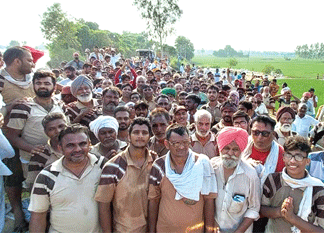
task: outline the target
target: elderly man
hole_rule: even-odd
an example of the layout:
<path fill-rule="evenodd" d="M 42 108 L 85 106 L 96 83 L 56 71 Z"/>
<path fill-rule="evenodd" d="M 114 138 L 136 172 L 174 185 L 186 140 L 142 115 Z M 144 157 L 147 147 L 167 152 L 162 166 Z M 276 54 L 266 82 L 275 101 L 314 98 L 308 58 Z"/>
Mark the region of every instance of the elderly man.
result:
<path fill-rule="evenodd" d="M 99 212 L 100 222 L 103 232 L 147 232 L 147 215 L 148 196 L 147 192 L 148 188 L 148 179 L 154 158 L 147 148 L 147 144 L 150 138 L 151 128 L 147 119 L 141 117 L 135 119 L 130 126 L 129 133 L 130 143 L 126 150 L 117 155 L 105 164 L 94 199 L 99 203 Z"/>
<path fill-rule="evenodd" d="M 112 86 L 103 90 L 102 95 L 102 111 L 103 115 L 114 116 L 114 112 L 115 110 L 119 104 L 119 99 L 121 96 L 121 91 L 116 87 Z"/>
<path fill-rule="evenodd" d="M 215 171 L 218 191 L 218 195 L 216 201 L 216 214 L 215 218 L 220 228 L 220 232 L 252 232 L 253 222 L 259 217 L 260 201 L 261 193 L 260 180 L 254 168 L 244 160 L 241 159 L 241 155 L 248 143 L 248 133 L 243 129 L 231 127 L 226 127 L 220 131 L 217 137 L 217 142 L 220 153 L 220 156 L 212 159 L 211 162 Z"/>
<path fill-rule="evenodd" d="M 59 144 L 58 137 L 61 131 L 63 131 L 67 125 L 66 118 L 62 113 L 53 112 L 55 113 L 50 113 L 44 117 L 42 121 L 42 125 L 45 133 L 49 139 L 47 143 L 42 151 L 36 151 L 33 153 L 28 166 L 28 171 L 26 180 L 27 186 L 31 192 L 31 189 L 36 178 L 40 171 L 57 160 L 63 156 L 59 148 Z"/>
<path fill-rule="evenodd" d="M 91 150 L 90 152 L 98 156 L 103 156 L 108 160 L 115 156 L 118 153 L 124 149 L 127 145 L 127 143 L 119 140 L 117 138 L 117 134 L 119 126 L 118 122 L 117 121 L 114 117 L 108 116 L 99 116 L 96 120 L 92 121 L 89 126 L 91 131 L 93 132 L 99 141 Z"/>
<path fill-rule="evenodd" d="M 211 129 L 212 115 L 206 110 L 198 110 L 195 115 L 195 124 L 196 132 L 190 136 L 191 142 L 191 149 L 195 152 L 200 154 L 204 154 L 211 158 L 216 156 L 216 139 L 214 135 L 210 130 Z"/>
<path fill-rule="evenodd" d="M 283 146 L 286 140 L 289 136 L 294 136 L 298 134 L 292 130 L 292 124 L 295 119 L 295 113 L 293 109 L 289 107 L 280 107 L 277 112 L 276 117 L 277 123 L 275 130 L 275 136 L 279 144 Z"/>
<path fill-rule="evenodd" d="M 97 100 L 92 98 L 92 94 L 93 84 L 91 80 L 85 76 L 80 75 L 71 84 L 71 91 L 72 95 L 76 97 L 78 100 L 67 105 L 65 113 L 69 118 L 71 123 L 79 123 L 83 125 L 88 126 L 90 122 L 97 118 L 101 112 L 101 108 Z"/>
<path fill-rule="evenodd" d="M 98 205 L 94 199 L 94 196 L 102 170 L 102 168 L 107 160 L 103 156 L 98 157 L 89 153 L 90 149 L 89 131 L 88 128 L 79 124 L 74 124 L 65 128 L 59 135 L 59 145 L 63 155 L 60 159 L 56 161 L 42 170 L 37 177 L 31 195 L 30 200 L 29 211 L 31 211 L 30 232 L 45 232 L 48 212 L 50 212 L 50 227 L 49 232 L 101 232 L 98 213 Z"/>
<path fill-rule="evenodd" d="M 313 177 L 304 168 L 310 164 L 310 160 L 307 155 L 311 150 L 308 139 L 300 136 L 288 137 L 284 145 L 285 153 L 283 159 L 284 159 L 285 167 L 281 173 L 274 173 L 269 175 L 266 180 L 263 187 L 263 192 L 261 204 L 261 214 L 269 219 L 265 232 L 324 232 L 324 213 L 322 209 L 324 197 L 324 185 L 322 181 Z"/>
<path fill-rule="evenodd" d="M 167 111 L 169 112 L 170 111 L 172 106 L 168 96 L 163 94 L 159 95 L 156 99 L 157 105 L 159 108 L 163 108 Z"/>
<path fill-rule="evenodd" d="M 307 105 L 304 103 L 300 103 L 298 107 L 298 112 L 296 116 L 296 118 L 293 123 L 294 128 L 295 126 L 296 131 L 299 135 L 307 138 L 310 131 L 310 127 L 312 127 L 316 126 L 319 122 L 314 118 L 308 115 L 306 115 L 307 109 Z"/>
<path fill-rule="evenodd" d="M 193 152 L 189 148 L 190 142 L 189 133 L 186 127 L 181 126 L 177 124 L 173 124 L 167 128 L 165 144 L 170 151 L 164 156 L 156 160 L 153 165 L 150 175 L 149 183 L 148 232 L 184 232 L 194 230 L 197 232 L 204 232 L 204 226 L 207 232 L 213 232 L 214 228 L 214 217 L 216 192 L 217 192 L 215 175 L 207 156 Z"/>
<path fill-rule="evenodd" d="M 168 126 L 170 123 L 170 116 L 168 112 L 165 109 L 161 108 L 157 108 L 152 111 L 149 115 L 150 122 L 154 136 L 151 138 L 148 145 L 149 149 L 157 153 L 158 156 L 160 157 L 166 154 L 168 151 L 164 143 L 166 136 L 166 130 Z"/>

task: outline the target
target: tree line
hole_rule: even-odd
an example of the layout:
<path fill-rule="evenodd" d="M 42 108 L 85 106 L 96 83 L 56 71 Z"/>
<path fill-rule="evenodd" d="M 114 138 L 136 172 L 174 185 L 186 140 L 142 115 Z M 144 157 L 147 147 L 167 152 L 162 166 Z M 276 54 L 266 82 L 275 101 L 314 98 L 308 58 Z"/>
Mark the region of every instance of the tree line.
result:
<path fill-rule="evenodd" d="M 306 44 L 297 46 L 295 52 L 295 54 L 301 58 L 308 59 L 323 59 L 324 57 L 324 44 L 322 43 L 317 43 L 309 45 Z"/>

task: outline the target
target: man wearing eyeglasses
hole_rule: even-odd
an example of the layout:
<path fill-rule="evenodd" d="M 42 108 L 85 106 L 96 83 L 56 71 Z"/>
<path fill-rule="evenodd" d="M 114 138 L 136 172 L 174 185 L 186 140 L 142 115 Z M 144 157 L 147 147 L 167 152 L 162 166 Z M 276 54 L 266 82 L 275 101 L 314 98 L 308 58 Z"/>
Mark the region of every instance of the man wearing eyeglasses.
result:
<path fill-rule="evenodd" d="M 274 173 L 269 175 L 266 180 L 263 187 L 263 194 L 262 199 L 261 214 L 269 218 L 265 233 L 266 232 L 323 232 L 324 224 L 324 213 L 323 209 L 324 199 L 324 185 L 322 181 L 309 175 L 305 168 L 311 162 L 307 155 L 311 150 L 309 140 L 301 136 L 294 136 L 287 139 L 284 145 L 285 153 L 283 159 L 286 166 L 281 173 Z M 316 225 L 313 223 L 316 219 Z"/>
<path fill-rule="evenodd" d="M 238 110 L 240 111 L 235 112 L 232 117 L 233 125 L 235 127 L 237 127 L 246 130 L 250 135 L 250 128 L 249 124 L 250 122 L 250 118 L 248 114 L 243 111 Z"/>
<path fill-rule="evenodd" d="M 149 180 L 149 193 L 148 232 L 205 232 L 214 232 L 215 199 L 217 194 L 217 187 L 215 174 L 207 156 L 202 154 L 197 154 L 189 149 L 190 140 L 188 130 L 186 127 L 176 124 L 167 127 L 165 145 L 170 151 L 164 156 L 158 159 L 153 163 Z"/>

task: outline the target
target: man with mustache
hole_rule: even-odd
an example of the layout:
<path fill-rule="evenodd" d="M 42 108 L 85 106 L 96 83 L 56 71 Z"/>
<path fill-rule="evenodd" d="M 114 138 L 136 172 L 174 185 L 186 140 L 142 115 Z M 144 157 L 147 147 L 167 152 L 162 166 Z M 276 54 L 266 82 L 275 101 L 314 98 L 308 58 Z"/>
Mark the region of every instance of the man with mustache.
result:
<path fill-rule="evenodd" d="M 248 142 L 248 134 L 245 129 L 230 127 L 226 127 L 220 131 L 217 137 L 217 144 L 221 155 L 210 160 L 215 171 L 217 184 L 218 194 L 216 201 L 216 213 L 215 218 L 220 228 L 220 232 L 252 232 L 253 224 L 254 220 L 258 219 L 259 215 L 261 191 L 260 180 L 254 168 L 244 160 L 241 159 L 242 153 Z"/>
<path fill-rule="evenodd" d="M 117 121 L 114 117 L 108 116 L 99 116 L 98 118 L 91 122 L 89 126 L 91 131 L 93 132 L 99 141 L 100 142 L 93 146 L 90 152 L 98 156 L 103 156 L 108 160 L 124 149 L 127 145 L 127 143 L 119 140 L 117 138 L 117 134 L 119 126 L 118 122 Z"/>
<path fill-rule="evenodd" d="M 165 146 L 164 142 L 166 137 L 166 130 L 171 121 L 169 113 L 164 109 L 162 108 L 155 108 L 149 115 L 150 122 L 154 136 L 151 138 L 148 145 L 150 150 L 152 150 L 156 152 L 159 157 L 163 156 L 164 155 L 168 152 L 168 150 Z"/>
<path fill-rule="evenodd" d="M 118 140 L 125 142 L 129 142 L 129 137 L 128 130 L 131 123 L 131 119 L 130 116 L 131 116 L 129 108 L 125 106 L 119 106 L 115 109 L 114 114 L 114 116 L 118 122 L 119 126 L 118 130 L 118 134 L 117 136 Z M 133 104 L 135 103 L 129 102 Z"/>
<path fill-rule="evenodd" d="M 277 122 L 277 126 L 275 129 L 275 137 L 276 137 L 279 144 L 283 146 L 286 140 L 289 136 L 294 136 L 298 134 L 292 130 L 292 124 L 295 119 L 295 113 L 293 109 L 289 107 L 280 107 L 277 112 L 276 117 Z"/>
<path fill-rule="evenodd" d="M 237 106 L 229 101 L 225 101 L 221 106 L 221 119 L 214 127 L 213 125 L 212 131 L 216 134 L 222 129 L 225 127 L 229 126 L 233 126 L 232 118 L 233 114 L 237 111 Z"/>
<path fill-rule="evenodd" d="M 148 184 L 149 175 L 154 158 L 147 148 L 147 144 L 150 138 L 151 133 L 151 129 L 149 121 L 142 117 L 134 119 L 129 129 L 129 145 L 126 150 L 118 154 L 105 164 L 94 199 L 99 203 L 99 216 L 100 222 L 103 232 L 147 232 L 147 226 Z"/>
<path fill-rule="evenodd" d="M 216 156 L 216 139 L 214 135 L 210 130 L 211 129 L 212 115 L 206 110 L 198 110 L 195 115 L 195 124 L 196 132 L 194 133 L 190 136 L 191 142 L 191 149 L 195 152 L 200 154 L 204 154 L 211 158 Z"/>
<path fill-rule="evenodd" d="M 115 110 L 119 104 L 120 99 L 121 95 L 121 91 L 116 87 L 112 86 L 103 90 L 102 95 L 102 107 L 103 115 L 114 116 L 114 112 Z"/>
<path fill-rule="evenodd" d="M 209 102 L 201 107 L 201 109 L 204 109 L 211 113 L 213 118 L 212 121 L 212 125 L 214 125 L 219 122 L 221 118 L 220 103 L 217 101 L 219 89 L 218 88 L 216 85 L 211 85 L 207 87 L 207 94 L 208 100 Z"/>
<path fill-rule="evenodd" d="M 72 124 L 61 131 L 59 137 L 59 146 L 63 156 L 58 160 L 53 163 L 42 170 L 37 177 L 30 198 L 30 204 L 28 210 L 31 211 L 30 232 L 45 232 L 47 224 L 47 216 L 50 212 L 50 227 L 49 232 L 101 232 L 98 213 L 98 203 L 94 200 L 94 196 L 103 167 L 107 160 L 102 156 L 98 157 L 90 153 L 90 145 L 89 132 L 88 128 L 79 124 Z"/>

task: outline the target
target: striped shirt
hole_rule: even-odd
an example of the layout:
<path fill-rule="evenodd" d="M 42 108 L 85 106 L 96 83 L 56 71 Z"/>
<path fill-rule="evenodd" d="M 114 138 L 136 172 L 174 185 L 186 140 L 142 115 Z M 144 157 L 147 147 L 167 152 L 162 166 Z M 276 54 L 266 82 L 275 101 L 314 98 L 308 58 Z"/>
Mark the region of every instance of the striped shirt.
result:
<path fill-rule="evenodd" d="M 80 178 L 77 177 L 63 166 L 63 157 L 53 163 L 42 170 L 37 177 L 32 190 L 30 198 L 30 204 L 28 210 L 33 212 L 40 213 L 50 211 L 50 227 L 49 232 L 99 232 L 101 231 L 99 223 L 98 208 L 97 202 L 94 199 L 95 192 L 97 187 L 102 169 L 107 160 L 103 157 L 98 157 L 89 153 L 88 155 L 90 163 Z"/>
<path fill-rule="evenodd" d="M 294 201 L 294 213 L 297 215 L 300 203 L 302 199 L 305 188 L 292 189 L 283 179 L 281 173 L 273 173 L 268 176 L 264 184 L 263 189 L 263 193 L 261 203 L 261 205 L 272 207 L 281 207 L 284 200 L 288 197 L 292 197 Z M 319 226 L 323 228 L 324 226 L 324 188 L 315 186 L 314 185 L 313 190 L 312 211 L 308 218 L 308 222 L 313 223 L 316 219 Z M 269 219 L 265 232 L 291 232 L 292 225 L 286 221 L 282 218 L 277 218 L 275 219 Z"/>
<path fill-rule="evenodd" d="M 95 200 L 102 203 L 112 203 L 113 209 L 113 232 L 146 232 L 147 226 L 148 186 L 149 174 L 153 162 L 153 158 L 148 150 L 145 151 L 146 157 L 144 164 L 140 167 L 137 166 L 132 159 L 129 153 L 129 148 L 114 157 L 105 164 L 103 171 L 101 175 L 99 185 L 95 196 Z"/>
<path fill-rule="evenodd" d="M 63 156 L 63 155 L 54 151 L 52 147 L 48 144 L 45 147 L 44 151 L 41 153 L 34 153 L 30 160 L 28 167 L 28 171 L 26 180 L 27 184 L 31 187 L 33 184 L 37 176 L 40 172 L 43 169 L 57 160 Z"/>
<path fill-rule="evenodd" d="M 22 138 L 32 145 L 47 145 L 48 138 L 44 131 L 44 129 L 42 125 L 42 121 L 47 114 L 55 112 L 64 113 L 59 103 L 53 99 L 53 106 L 50 111 L 48 111 L 38 104 L 37 104 L 34 99 L 25 104 L 18 104 L 14 106 L 11 112 L 9 117 L 9 121 L 7 127 L 12 129 L 21 130 L 21 138 Z M 26 161 L 22 161 L 25 163 L 29 161 L 31 157 L 31 153 L 21 150 L 19 151 L 20 157 Z"/>

